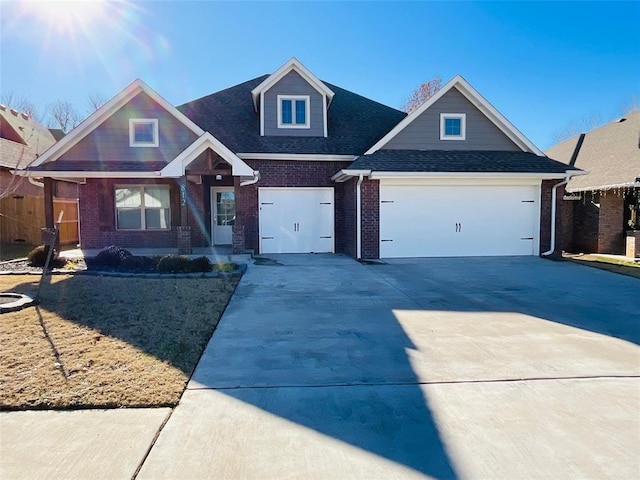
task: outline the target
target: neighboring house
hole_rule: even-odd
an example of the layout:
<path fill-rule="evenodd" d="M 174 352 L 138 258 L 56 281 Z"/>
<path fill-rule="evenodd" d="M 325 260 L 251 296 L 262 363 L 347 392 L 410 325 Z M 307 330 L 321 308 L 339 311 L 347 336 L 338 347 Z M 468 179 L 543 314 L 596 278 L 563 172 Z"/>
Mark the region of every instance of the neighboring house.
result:
<path fill-rule="evenodd" d="M 142 81 L 134 81 L 37 160 L 31 173 L 47 180 L 52 177 L 76 178 L 80 184 L 81 239 L 83 248 L 100 248 L 113 243 L 126 247 L 176 248 L 186 253 L 193 247 L 232 245 L 234 252 L 277 253 L 342 252 L 357 258 L 379 258 L 419 256 L 536 255 L 552 248 L 553 186 L 579 170 L 547 158 L 459 75 L 451 80 L 429 100 L 409 115 L 321 80 L 293 58 L 272 74 L 259 77 L 175 108 Z"/>
<path fill-rule="evenodd" d="M 15 176 L 11 172 L 17 169 L 26 169 L 45 151 L 65 135 L 61 130 L 47 128 L 37 122 L 28 115 L 0 104 L 0 243 L 22 243 L 33 245 L 41 244 L 41 228 L 45 227 L 43 184 L 23 176 Z M 78 243 L 77 188 L 75 183 L 56 181 L 54 185 L 56 215 L 61 209 L 65 212 L 63 225 L 61 229 L 61 243 Z"/>
<path fill-rule="evenodd" d="M 572 252 L 622 254 L 625 250 L 625 232 L 633 227 L 640 230 L 640 226 L 637 212 L 640 201 L 640 109 L 610 123 L 586 133 L 578 135 L 546 150 L 547 155 L 570 166 L 574 166 L 589 172 L 588 175 L 572 178 L 566 188 L 563 223 L 566 234 L 565 247 Z"/>

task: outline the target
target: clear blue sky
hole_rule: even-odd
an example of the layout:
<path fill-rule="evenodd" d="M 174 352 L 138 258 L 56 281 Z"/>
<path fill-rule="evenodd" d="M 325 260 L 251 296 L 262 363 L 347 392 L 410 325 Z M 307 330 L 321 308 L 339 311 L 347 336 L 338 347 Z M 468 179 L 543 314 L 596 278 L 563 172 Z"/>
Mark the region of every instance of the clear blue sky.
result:
<path fill-rule="evenodd" d="M 50 5 L 63 2 L 12 2 L 0 1 L 1 56 L 0 90 L 28 97 L 42 110 L 55 99 L 71 101 L 79 111 L 87 112 L 89 94 L 99 93 L 109 98 L 138 77 L 176 105 L 273 71 L 293 55 L 324 80 L 397 108 L 422 81 L 440 74 L 444 82 L 459 72 L 541 149 L 550 145 L 553 133 L 564 128 L 570 122 L 595 113 L 609 119 L 616 116 L 623 104 L 640 95 L 640 2 L 197 2 L 185 1 L 104 3 L 98 11 L 73 5 L 77 16 L 70 20 L 68 5 Z"/>

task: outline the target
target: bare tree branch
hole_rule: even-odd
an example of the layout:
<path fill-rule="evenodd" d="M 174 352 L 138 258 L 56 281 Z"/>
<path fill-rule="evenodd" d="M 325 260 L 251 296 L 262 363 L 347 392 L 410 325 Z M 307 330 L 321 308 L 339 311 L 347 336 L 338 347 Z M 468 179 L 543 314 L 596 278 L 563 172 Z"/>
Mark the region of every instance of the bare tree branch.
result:
<path fill-rule="evenodd" d="M 80 116 L 69 101 L 58 100 L 50 105 L 48 113 L 49 117 L 48 123 L 48 127 L 60 128 L 66 133 L 77 126 L 81 120 Z"/>
<path fill-rule="evenodd" d="M 418 107 L 432 96 L 442 87 L 441 82 L 441 78 L 436 75 L 433 79 L 425 81 L 420 86 L 416 88 L 412 94 L 402 106 L 403 111 L 409 113 Z"/>
<path fill-rule="evenodd" d="M 100 92 L 95 92 L 88 95 L 88 102 L 90 107 L 88 113 L 90 114 L 99 109 L 103 105 L 108 101 Z"/>
<path fill-rule="evenodd" d="M 26 95 L 17 93 L 13 91 L 6 92 L 2 92 L 0 99 L 0 103 L 27 115 L 39 122 L 41 119 L 38 111 L 35 105 Z"/>

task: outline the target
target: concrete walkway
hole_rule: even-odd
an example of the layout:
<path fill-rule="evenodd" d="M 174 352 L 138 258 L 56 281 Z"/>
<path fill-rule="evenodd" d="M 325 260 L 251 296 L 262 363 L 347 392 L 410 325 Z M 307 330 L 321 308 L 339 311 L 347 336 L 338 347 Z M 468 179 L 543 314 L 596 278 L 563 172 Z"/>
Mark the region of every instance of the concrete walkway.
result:
<path fill-rule="evenodd" d="M 274 261 L 251 266 L 239 285 L 181 401 L 159 437 L 138 475 L 139 479 L 204 478 L 320 478 L 353 479 L 390 478 L 638 478 L 640 471 L 640 320 L 637 308 L 638 280 L 564 262 L 527 258 L 397 260 L 387 265 L 362 265 L 346 257 L 325 255 L 272 256 Z"/>

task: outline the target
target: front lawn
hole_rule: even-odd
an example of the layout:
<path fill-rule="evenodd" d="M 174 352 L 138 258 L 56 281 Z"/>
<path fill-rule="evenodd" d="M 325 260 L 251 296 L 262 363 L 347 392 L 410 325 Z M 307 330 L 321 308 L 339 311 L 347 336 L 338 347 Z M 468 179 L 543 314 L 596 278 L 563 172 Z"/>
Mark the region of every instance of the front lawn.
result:
<path fill-rule="evenodd" d="M 170 406 L 176 405 L 197 362 L 220 318 L 239 280 L 223 278 L 160 279 L 57 275 L 44 285 L 39 306 L 0 315 L 0 409 L 87 408 Z M 0 291 L 34 294 L 40 277 L 32 275 L 18 276 L 0 276 Z"/>

